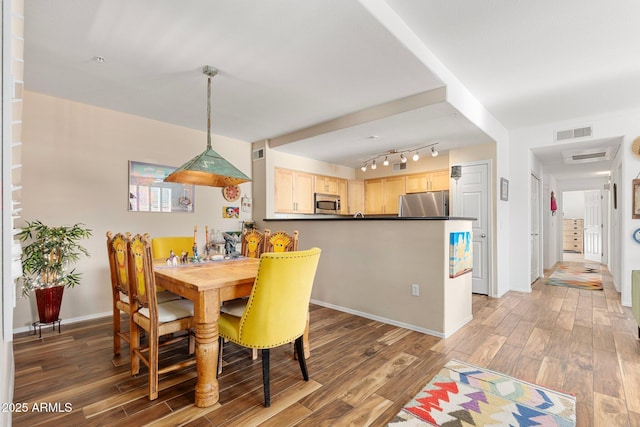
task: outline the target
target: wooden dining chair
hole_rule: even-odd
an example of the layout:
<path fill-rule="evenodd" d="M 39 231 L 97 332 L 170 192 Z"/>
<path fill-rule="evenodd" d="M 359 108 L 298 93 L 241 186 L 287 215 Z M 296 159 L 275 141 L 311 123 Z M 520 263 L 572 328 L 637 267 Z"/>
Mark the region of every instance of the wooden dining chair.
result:
<path fill-rule="evenodd" d="M 292 235 L 284 231 L 278 231 L 272 234 L 269 229 L 265 229 L 265 252 L 289 252 L 298 250 L 298 244 L 299 232 L 295 229 Z"/>
<path fill-rule="evenodd" d="M 219 321 L 219 346 L 222 347 L 225 339 L 241 346 L 261 350 L 262 355 L 264 406 L 270 407 L 270 349 L 295 341 L 295 346 L 299 364 L 304 380 L 308 382 L 309 378 L 305 360 L 302 339 L 307 321 L 307 316 L 312 288 L 321 251 L 318 247 L 303 251 L 275 253 L 262 253 L 257 275 L 245 309 L 240 318 L 222 312 Z M 218 365 L 222 362 L 219 356 Z"/>
<path fill-rule="evenodd" d="M 263 233 L 255 229 L 251 230 L 243 229 L 241 237 L 241 255 L 246 257 L 255 258 L 259 258 L 264 251 L 264 237 L 265 237 Z"/>
<path fill-rule="evenodd" d="M 107 230 L 107 250 L 110 268 L 112 291 L 114 355 L 119 355 L 121 351 L 121 344 L 124 340 L 128 345 L 130 341 L 129 334 L 131 327 L 129 290 L 128 269 L 128 241 L 131 237 L 131 233 L 114 233 Z M 158 291 L 157 296 L 158 304 L 173 300 L 182 299 L 179 295 L 166 291 Z M 121 313 L 125 314 L 129 326 L 126 331 L 123 331 L 121 325 L 122 320 Z"/>
<path fill-rule="evenodd" d="M 131 375 L 138 375 L 141 361 L 147 366 L 149 373 L 149 399 L 154 401 L 158 396 L 159 375 L 168 372 L 187 367 L 196 363 L 195 356 L 183 361 L 159 368 L 159 356 L 160 336 L 172 334 L 172 339 L 164 341 L 162 345 L 168 345 L 186 337 L 189 341 L 189 353 L 194 354 L 193 330 L 195 326 L 193 301 L 185 299 L 174 300 L 158 304 L 152 263 L 151 242 L 148 234 L 142 235 L 138 234 L 128 239 L 130 290 L 132 327 L 130 335 Z M 141 347 L 139 332 L 140 328 L 148 334 L 148 345 Z M 186 335 L 177 335 L 182 331 L 187 331 Z"/>
<path fill-rule="evenodd" d="M 128 323 L 130 316 L 129 291 L 128 276 L 128 259 L 127 242 L 130 237 L 129 233 L 124 234 L 120 233 L 113 234 L 110 230 L 106 232 L 107 241 L 107 250 L 109 262 L 112 292 L 113 324 L 113 347 L 114 355 L 119 355 L 121 351 L 121 344 L 123 341 L 129 344 L 129 335 L 130 325 L 127 331 L 122 331 L 121 324 L 121 313 L 124 313 Z"/>

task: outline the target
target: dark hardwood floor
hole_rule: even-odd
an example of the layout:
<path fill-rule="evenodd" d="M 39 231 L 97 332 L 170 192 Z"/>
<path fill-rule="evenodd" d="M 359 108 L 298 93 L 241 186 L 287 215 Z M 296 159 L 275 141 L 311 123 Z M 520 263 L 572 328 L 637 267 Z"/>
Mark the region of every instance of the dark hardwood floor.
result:
<path fill-rule="evenodd" d="M 128 355 L 112 358 L 111 318 L 62 325 L 62 333 L 43 330 L 42 338 L 28 334 L 16 335 L 14 344 L 16 371 L 14 401 L 18 408 L 26 402 L 28 413 L 14 412 L 13 426 L 61 426 L 155 425 L 164 426 L 334 426 L 384 426 L 400 409 L 449 360 L 454 358 L 577 395 L 577 426 L 640 426 L 640 342 L 630 309 L 620 305 L 620 296 L 612 286 L 610 275 L 604 270 L 604 291 L 589 291 L 545 285 L 542 279 L 536 282 L 531 293 L 510 292 L 498 299 L 473 295 L 474 320 L 449 338 L 442 339 L 312 305 L 310 338 L 312 353 L 308 362 L 310 382 L 302 381 L 300 371 L 287 346 L 272 351 L 272 406 L 264 409 L 260 361 L 251 361 L 248 352 L 228 344 L 224 348 L 224 371 L 220 378 L 220 403 L 210 408 L 196 408 L 194 404 L 195 368 L 161 376 L 159 399 L 152 401 L 147 400 L 145 371 L 137 377 L 129 377 Z M 186 357 L 185 345 L 168 347 L 161 359 Z M 49 404 L 41 412 L 33 411 L 33 404 Z"/>

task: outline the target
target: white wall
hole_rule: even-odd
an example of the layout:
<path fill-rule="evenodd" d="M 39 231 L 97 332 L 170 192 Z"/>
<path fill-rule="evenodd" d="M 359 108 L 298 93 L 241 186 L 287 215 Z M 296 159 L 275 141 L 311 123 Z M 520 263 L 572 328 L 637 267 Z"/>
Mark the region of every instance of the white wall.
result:
<path fill-rule="evenodd" d="M 65 290 L 61 311 L 62 321 L 111 313 L 111 296 L 105 234 L 107 230 L 149 233 L 153 236 L 192 235 L 194 226 L 198 226 L 198 241 L 200 248 L 204 247 L 204 227 L 217 228 L 227 231 L 241 230 L 241 220 L 251 220 L 251 213 L 242 213 L 240 219 L 222 219 L 222 207 L 226 205 L 239 206 L 240 202 L 230 203 L 225 201 L 219 188 L 196 186 L 194 213 L 164 213 L 128 212 L 128 161 L 132 160 L 176 167 L 203 151 L 206 146 L 206 133 L 143 118 L 26 91 L 24 100 L 23 163 L 23 220 L 37 220 L 54 225 L 81 222 L 93 230 L 93 237 L 84 242 L 92 257 L 79 261 L 77 268 L 83 275 L 81 286 Z M 213 148 L 247 175 L 251 175 L 251 147 L 249 143 L 213 135 L 212 142 Z M 34 298 L 19 299 L 14 314 L 14 327 L 22 331 L 38 318 Z M 251 195 L 251 183 L 241 184 L 242 193 Z"/>
<path fill-rule="evenodd" d="M 640 220 L 631 220 L 631 183 L 640 170 L 640 161 L 631 154 L 630 147 L 632 142 L 640 133 L 639 109 L 610 114 L 546 124 L 539 126 L 511 131 L 509 139 L 510 153 L 511 187 L 513 198 L 509 203 L 509 248 L 518 248 L 521 241 L 527 241 L 530 233 L 529 186 L 529 178 L 531 171 L 530 157 L 532 148 L 562 144 L 553 140 L 554 131 L 579 127 L 587 124 L 593 126 L 594 136 L 585 140 L 605 138 L 621 138 L 622 144 L 619 155 L 621 155 L 618 182 L 618 206 L 620 218 L 618 229 L 611 236 L 611 246 L 619 250 L 619 265 L 610 264 L 614 280 L 621 291 L 622 304 L 628 306 L 631 302 L 631 270 L 640 269 L 640 260 L 637 256 L 637 248 L 629 237 L 632 230 L 640 226 Z M 509 276 L 512 289 L 528 289 L 530 265 L 530 249 L 516 257 L 511 257 L 509 264 Z M 579 188 L 562 188 L 557 191 L 570 190 Z M 606 177 L 598 182 L 607 182 Z"/>

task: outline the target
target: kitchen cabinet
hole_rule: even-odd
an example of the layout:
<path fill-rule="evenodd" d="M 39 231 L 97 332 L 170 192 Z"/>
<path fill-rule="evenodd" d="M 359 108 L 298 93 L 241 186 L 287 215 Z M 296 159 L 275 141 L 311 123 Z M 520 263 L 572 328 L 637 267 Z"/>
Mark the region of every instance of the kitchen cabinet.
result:
<path fill-rule="evenodd" d="M 584 221 L 583 219 L 563 219 L 563 251 L 567 251 L 579 253 L 583 253 L 583 243 Z"/>
<path fill-rule="evenodd" d="M 363 180 L 349 180 L 347 184 L 347 193 L 348 197 L 346 201 L 349 203 L 343 202 L 343 211 L 346 207 L 346 214 L 354 214 L 357 212 L 365 213 L 365 185 Z"/>
<path fill-rule="evenodd" d="M 365 214 L 398 214 L 399 196 L 405 194 L 405 176 L 399 176 L 397 177 L 391 177 L 376 179 L 365 180 Z"/>
<path fill-rule="evenodd" d="M 308 173 L 292 170 L 280 168 L 275 168 L 274 208 L 276 213 L 314 213 L 313 205 L 314 176 Z"/>
<path fill-rule="evenodd" d="M 349 201 L 348 186 L 348 181 L 345 179 L 338 179 L 337 186 L 337 194 L 340 196 L 341 204 L 340 214 L 347 214 L 348 212 Z"/>
<path fill-rule="evenodd" d="M 440 170 L 436 171 L 427 172 L 409 175 L 406 176 L 406 194 L 430 191 L 436 191 L 449 190 L 449 175 L 448 170 Z"/>
<path fill-rule="evenodd" d="M 314 178 L 314 184 L 315 192 L 319 193 L 330 194 L 338 194 L 338 183 L 339 179 L 334 177 L 315 175 Z"/>

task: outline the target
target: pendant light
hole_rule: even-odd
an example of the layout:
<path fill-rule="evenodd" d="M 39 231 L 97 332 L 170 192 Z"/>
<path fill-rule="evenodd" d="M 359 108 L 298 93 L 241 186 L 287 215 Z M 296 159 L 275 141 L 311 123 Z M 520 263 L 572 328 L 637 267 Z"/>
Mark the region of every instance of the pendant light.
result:
<path fill-rule="evenodd" d="M 205 151 L 182 165 L 164 179 L 165 182 L 172 182 L 185 184 L 200 185 L 216 187 L 225 187 L 250 181 L 250 178 L 243 173 L 213 150 L 211 144 L 211 79 L 217 74 L 217 70 L 210 66 L 205 66 L 202 73 L 208 76 L 207 95 L 207 146 Z"/>

